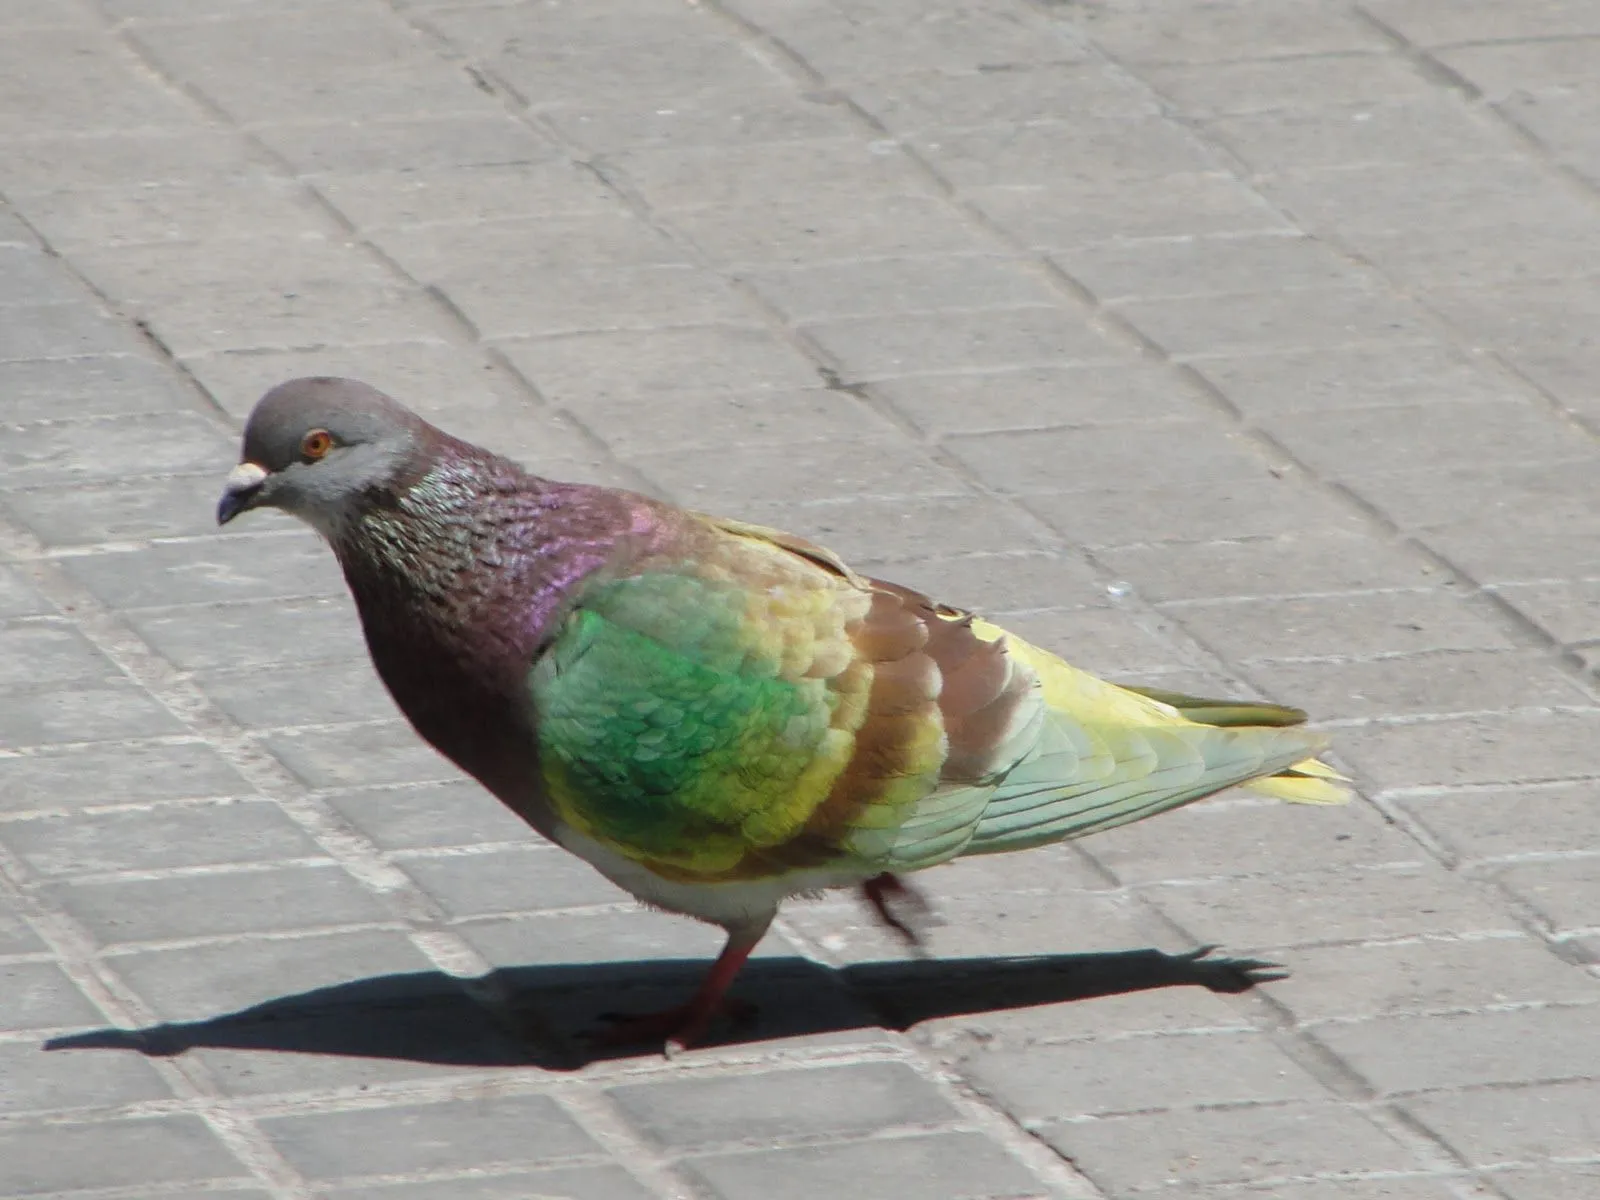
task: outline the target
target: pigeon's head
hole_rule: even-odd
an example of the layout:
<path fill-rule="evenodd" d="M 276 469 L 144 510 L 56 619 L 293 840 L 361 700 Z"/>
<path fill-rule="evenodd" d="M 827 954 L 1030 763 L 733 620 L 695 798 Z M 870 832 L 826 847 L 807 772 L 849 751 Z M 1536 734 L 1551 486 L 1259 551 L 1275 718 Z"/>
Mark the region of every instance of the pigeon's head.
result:
<path fill-rule="evenodd" d="M 228 476 L 216 511 L 221 525 L 250 508 L 275 507 L 302 519 L 331 539 L 359 513 L 370 497 L 408 475 L 429 427 L 408 410 L 372 387 L 354 380 L 326 377 L 293 379 L 268 391 L 253 408 L 243 435 L 241 461 Z"/>

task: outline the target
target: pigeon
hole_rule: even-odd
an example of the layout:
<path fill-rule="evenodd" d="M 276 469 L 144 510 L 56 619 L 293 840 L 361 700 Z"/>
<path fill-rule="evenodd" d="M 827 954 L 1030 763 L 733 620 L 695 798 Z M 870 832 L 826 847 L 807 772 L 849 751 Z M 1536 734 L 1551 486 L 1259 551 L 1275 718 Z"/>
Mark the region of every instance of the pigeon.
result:
<path fill-rule="evenodd" d="M 787 898 L 829 889 L 858 888 L 880 919 L 914 943 L 920 900 L 903 876 L 956 858 L 1044 846 L 1134 822 L 1240 784 L 1285 801 L 1334 804 L 1346 798 L 1341 776 L 1315 757 L 1326 745 L 1294 707 L 1203 698 L 1103 681 L 973 613 L 857 572 L 826 548 L 785 532 L 696 512 L 624 490 L 542 479 L 502 456 L 446 434 L 388 396 L 356 380 L 314 376 L 277 385 L 254 406 L 216 512 L 221 525 L 251 509 L 273 507 L 309 523 L 330 545 L 351 591 L 376 672 L 419 735 L 539 832 L 647 904 L 721 927 L 726 945 L 687 1004 L 619 1021 L 609 1039 L 660 1043 L 672 1054 L 703 1039 L 717 1017 L 737 1010 L 726 991 Z"/>

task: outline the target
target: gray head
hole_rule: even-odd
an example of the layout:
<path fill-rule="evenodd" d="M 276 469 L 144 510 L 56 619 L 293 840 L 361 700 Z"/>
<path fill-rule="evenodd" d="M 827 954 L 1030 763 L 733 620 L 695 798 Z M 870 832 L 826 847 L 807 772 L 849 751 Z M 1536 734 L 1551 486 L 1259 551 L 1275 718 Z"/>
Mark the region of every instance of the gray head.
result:
<path fill-rule="evenodd" d="M 268 506 L 293 514 L 332 539 L 357 514 L 365 497 L 410 475 L 419 456 L 426 453 L 430 425 L 376 389 L 355 380 L 327 377 L 293 379 L 268 391 L 255 406 L 245 426 L 240 464 L 229 474 L 216 513 L 220 525 L 249 509 Z"/>

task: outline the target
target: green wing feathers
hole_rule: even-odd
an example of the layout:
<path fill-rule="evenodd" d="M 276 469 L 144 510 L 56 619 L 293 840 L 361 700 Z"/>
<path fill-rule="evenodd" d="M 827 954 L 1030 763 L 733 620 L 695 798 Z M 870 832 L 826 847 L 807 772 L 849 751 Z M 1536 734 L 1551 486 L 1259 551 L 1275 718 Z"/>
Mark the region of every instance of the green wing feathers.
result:
<path fill-rule="evenodd" d="M 557 639 L 530 674 L 542 767 L 552 803 L 564 821 L 665 876 L 714 883 L 813 869 L 912 870 L 963 855 L 1006 851 L 1076 837 L 1141 819 L 1241 783 L 1291 802 L 1332 803 L 1346 798 L 1338 775 L 1314 758 L 1325 744 L 1296 709 L 1113 686 L 998 628 L 894 585 L 860 579 L 824 549 L 753 527 L 692 517 L 673 552 L 645 561 L 632 574 L 589 586 Z"/>

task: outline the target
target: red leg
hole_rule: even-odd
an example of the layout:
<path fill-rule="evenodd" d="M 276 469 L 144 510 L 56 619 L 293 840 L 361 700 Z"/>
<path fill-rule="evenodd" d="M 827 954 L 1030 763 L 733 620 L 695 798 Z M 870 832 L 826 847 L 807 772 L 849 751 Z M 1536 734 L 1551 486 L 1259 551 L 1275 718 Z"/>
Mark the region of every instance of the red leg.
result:
<path fill-rule="evenodd" d="M 606 1045 L 623 1045 L 665 1038 L 665 1052 L 669 1058 L 697 1043 L 715 1018 L 725 1013 L 740 1017 L 754 1011 L 752 1005 L 726 997 L 727 990 L 765 933 L 770 922 L 769 918 L 756 926 L 729 929 L 728 941 L 689 1002 L 660 1012 L 631 1015 L 607 1014 L 609 1027 L 594 1039 Z"/>

